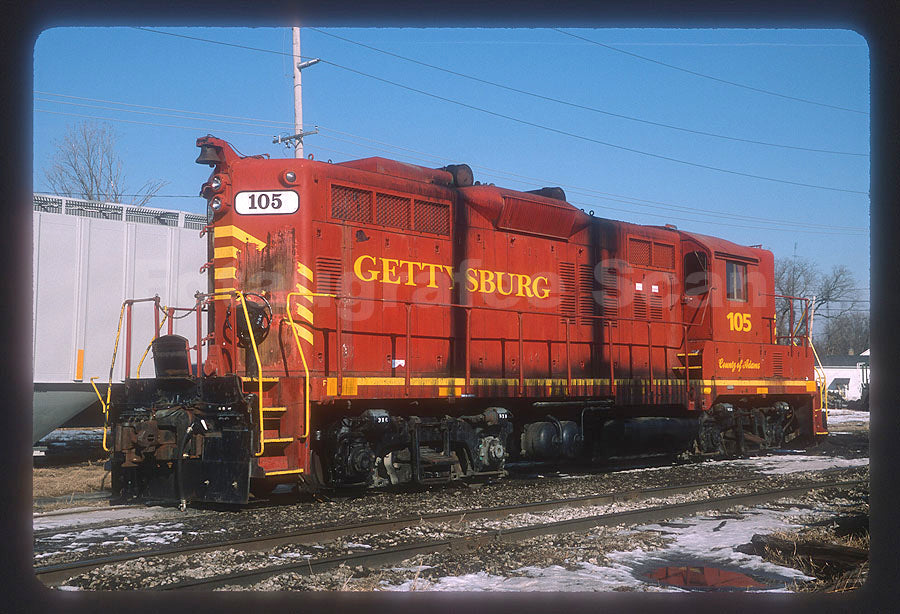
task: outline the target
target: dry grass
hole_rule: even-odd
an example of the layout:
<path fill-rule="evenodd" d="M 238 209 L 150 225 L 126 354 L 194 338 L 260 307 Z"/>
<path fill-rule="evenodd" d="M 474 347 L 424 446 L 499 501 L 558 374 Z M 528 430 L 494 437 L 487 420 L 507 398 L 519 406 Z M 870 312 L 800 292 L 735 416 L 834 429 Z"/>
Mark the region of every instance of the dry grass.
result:
<path fill-rule="evenodd" d="M 109 489 L 109 473 L 103 469 L 103 461 L 89 461 L 81 464 L 56 467 L 33 468 L 33 499 L 54 498 L 64 498 L 59 501 L 35 503 L 34 512 L 48 511 L 83 504 L 82 502 L 75 502 L 75 495 L 97 493 Z"/>
<path fill-rule="evenodd" d="M 767 561 L 797 569 L 816 580 L 793 584 L 789 589 L 798 592 L 843 592 L 859 589 L 865 581 L 868 574 L 869 565 L 868 560 L 849 569 L 840 566 L 818 563 L 808 556 L 804 556 L 768 549 L 764 557 Z M 816 541 L 869 550 L 869 533 L 865 532 L 861 534 L 841 536 L 837 535 L 831 527 L 817 527 L 799 532 L 775 532 L 771 536 L 799 543 Z"/>

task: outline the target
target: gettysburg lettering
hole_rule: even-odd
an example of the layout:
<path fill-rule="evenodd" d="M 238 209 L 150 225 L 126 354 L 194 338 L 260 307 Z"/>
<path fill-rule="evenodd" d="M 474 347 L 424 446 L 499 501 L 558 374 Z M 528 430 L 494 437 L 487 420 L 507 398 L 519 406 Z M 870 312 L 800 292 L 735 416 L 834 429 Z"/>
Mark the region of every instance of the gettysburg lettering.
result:
<path fill-rule="evenodd" d="M 455 274 L 452 266 L 363 255 L 356 259 L 353 266 L 356 277 L 362 281 L 412 286 L 424 286 L 430 288 L 451 287 L 460 281 L 461 275 Z M 526 274 L 513 273 L 480 269 L 470 267 L 465 270 L 466 289 L 471 292 L 544 299 L 550 296 L 550 282 L 546 276 L 537 276 L 533 278 Z M 427 272 L 427 276 L 421 272 Z"/>

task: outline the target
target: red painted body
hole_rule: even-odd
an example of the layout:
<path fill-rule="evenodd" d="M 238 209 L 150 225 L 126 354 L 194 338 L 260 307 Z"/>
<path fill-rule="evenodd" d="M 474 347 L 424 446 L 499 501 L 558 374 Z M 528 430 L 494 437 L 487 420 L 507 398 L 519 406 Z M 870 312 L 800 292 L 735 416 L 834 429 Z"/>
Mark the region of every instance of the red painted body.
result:
<path fill-rule="evenodd" d="M 286 446 L 274 447 L 258 461 L 264 471 L 309 470 L 309 441 L 317 427 L 338 418 L 349 407 L 385 407 L 402 414 L 414 399 L 417 413 L 451 414 L 482 400 L 486 402 L 611 398 L 624 416 L 683 415 L 749 396 L 789 400 L 811 408 L 815 433 L 824 433 L 811 349 L 803 337 L 776 344 L 774 318 L 773 255 L 768 251 L 665 227 L 653 227 L 595 218 L 560 200 L 484 185 L 454 187 L 451 173 L 375 158 L 336 164 L 308 160 L 241 158 L 223 141 L 208 136 L 197 143 L 216 147 L 219 160 L 212 174 L 223 181 L 218 192 L 205 185 L 205 195 L 223 203 L 211 223 L 212 289 L 265 294 L 275 313 L 269 335 L 259 348 L 266 385 L 265 405 L 287 408 L 266 426 L 267 438 L 291 438 Z M 253 375 L 253 361 L 230 341 L 226 312 L 232 298 L 214 300 L 214 346 L 209 349 L 205 373 Z M 236 197 L 247 192 L 297 196 L 297 211 L 235 209 Z M 697 251 L 706 259 L 706 294 L 687 294 L 685 281 Z M 304 357 L 308 366 L 310 423 L 306 425 Z M 728 267 L 741 269 L 730 299 Z M 298 347 L 286 310 L 291 309 Z"/>

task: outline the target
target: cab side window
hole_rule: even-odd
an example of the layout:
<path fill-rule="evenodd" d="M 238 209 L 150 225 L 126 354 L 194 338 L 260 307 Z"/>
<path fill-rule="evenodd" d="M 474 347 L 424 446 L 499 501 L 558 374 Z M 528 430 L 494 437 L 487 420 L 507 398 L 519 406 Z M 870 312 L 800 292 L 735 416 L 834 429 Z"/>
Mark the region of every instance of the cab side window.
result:
<path fill-rule="evenodd" d="M 747 301 L 747 264 L 731 261 L 726 261 L 726 296 L 728 300 Z"/>
<path fill-rule="evenodd" d="M 685 281 L 684 285 L 685 289 L 684 293 L 688 296 L 695 296 L 704 294 L 708 291 L 707 262 L 706 254 L 699 251 L 685 253 L 683 270 Z"/>

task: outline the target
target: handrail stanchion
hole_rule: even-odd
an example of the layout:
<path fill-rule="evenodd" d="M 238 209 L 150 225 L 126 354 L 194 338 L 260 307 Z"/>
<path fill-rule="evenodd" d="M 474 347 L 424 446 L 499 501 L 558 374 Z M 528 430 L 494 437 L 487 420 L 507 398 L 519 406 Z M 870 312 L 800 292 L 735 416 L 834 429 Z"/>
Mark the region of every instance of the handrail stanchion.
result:
<path fill-rule="evenodd" d="M 652 323 L 648 320 L 647 324 L 648 340 L 648 358 L 649 380 L 649 390 L 651 401 L 651 403 L 655 403 L 654 392 L 654 384 L 653 373 L 654 375 L 652 360 L 653 362 L 652 351 Z"/>
<path fill-rule="evenodd" d="M 410 368 L 412 352 L 411 349 L 411 303 L 406 301 L 406 349 L 405 372 L 405 395 L 409 397 L 410 391 Z"/>
<path fill-rule="evenodd" d="M 132 317 L 132 310 L 133 304 L 131 301 L 127 301 L 126 314 L 126 326 L 125 349 L 125 379 L 130 379 L 131 353 L 131 339 Z"/>
<path fill-rule="evenodd" d="M 519 392 L 520 396 L 525 396 L 524 369 L 524 351 L 523 328 L 523 316 L 522 312 L 518 312 L 519 348 Z"/>
<path fill-rule="evenodd" d="M 609 377 L 610 393 L 615 399 L 616 393 L 616 387 L 614 369 L 613 347 L 612 336 L 612 326 L 610 320 L 603 320 L 607 328 L 607 339 L 609 359 Z"/>
<path fill-rule="evenodd" d="M 175 308 L 171 307 L 167 307 L 166 314 L 169 320 L 168 324 L 168 328 L 167 330 L 169 335 L 172 335 L 174 332 L 174 314 Z"/>
<path fill-rule="evenodd" d="M 471 387 L 471 361 L 472 357 L 471 352 L 471 307 L 467 307 L 465 312 L 466 314 L 466 325 L 465 354 L 465 388 L 466 394 L 472 394 Z"/>
<path fill-rule="evenodd" d="M 160 309 L 160 300 L 158 296 L 155 296 L 153 300 L 154 306 L 154 340 L 158 338 L 161 325 L 159 317 Z"/>
<path fill-rule="evenodd" d="M 689 406 L 691 398 L 690 391 L 690 357 L 688 349 L 688 342 L 687 325 L 683 325 L 683 338 L 685 362 L 685 388 L 686 400 Z"/>
<path fill-rule="evenodd" d="M 343 374 L 342 359 L 342 316 L 343 298 L 339 298 L 336 302 L 336 347 L 337 375 L 336 395 L 341 397 L 342 393 Z"/>
<path fill-rule="evenodd" d="M 571 387 L 572 383 L 571 370 L 570 347 L 570 318 L 566 317 L 565 320 L 565 337 L 566 359 L 567 380 L 566 391 L 567 396 L 571 396 Z"/>
<path fill-rule="evenodd" d="M 200 378 L 202 371 L 202 346 L 203 342 L 202 327 L 202 299 L 198 296 L 195 307 L 197 312 L 196 325 L 196 344 L 197 360 L 195 368 L 196 377 Z"/>

